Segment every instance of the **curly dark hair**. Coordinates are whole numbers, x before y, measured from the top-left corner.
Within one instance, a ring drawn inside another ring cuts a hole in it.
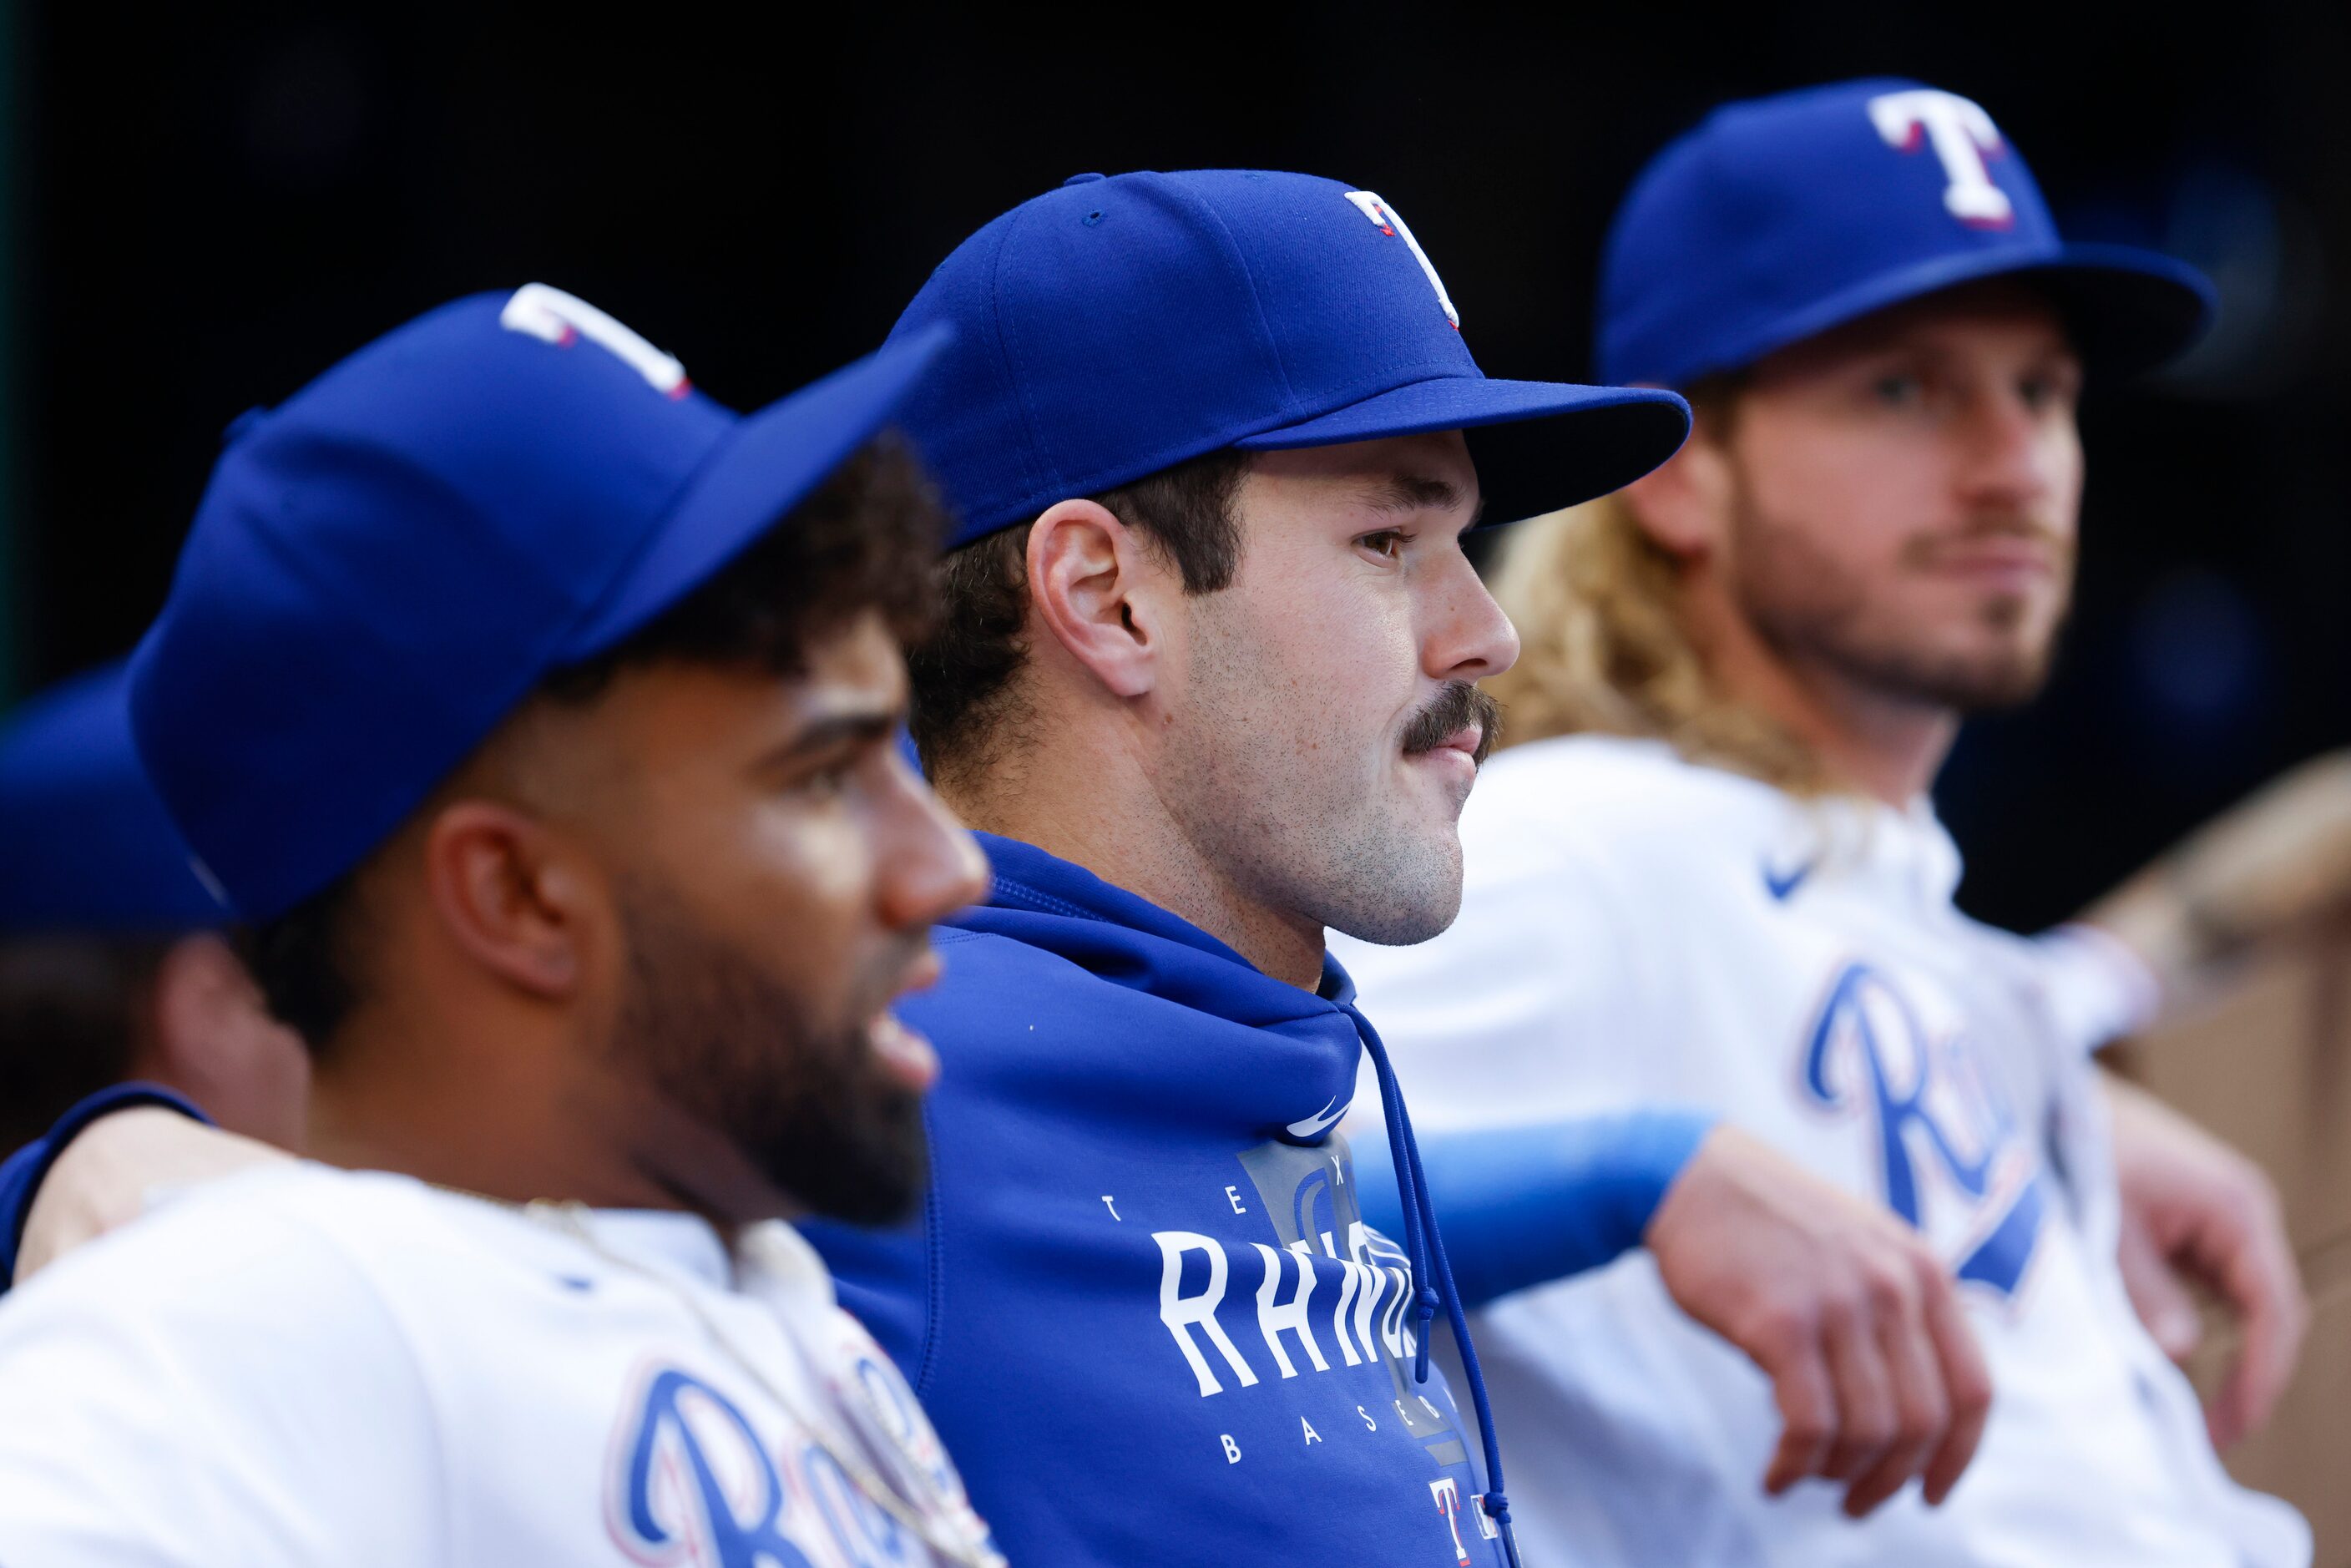
[[[666,662],[747,668],[790,675],[803,673],[808,647],[864,611],[878,611],[904,647],[923,642],[936,626],[939,601],[934,573],[925,569],[945,538],[946,514],[935,488],[906,442],[887,433],[852,455],[822,486],[694,591],[611,650],[546,675],[538,695],[565,705],[591,703],[624,670]],[[274,1014],[319,1052],[342,1026],[363,996],[367,912],[356,891],[364,866],[350,870],[286,914],[240,932],[238,946]]]
[[[990,534],[946,555],[939,573],[942,607],[936,632],[909,654],[912,696],[910,728],[930,775],[951,781],[977,774],[1021,733],[1027,717],[1015,680],[1028,658],[1024,632],[1028,601],[1025,558],[1030,529],[1025,523]],[[1178,569],[1186,594],[1207,594],[1228,587],[1239,562],[1242,540],[1233,505],[1249,465],[1249,455],[1227,447],[1091,497],[1133,528]]]

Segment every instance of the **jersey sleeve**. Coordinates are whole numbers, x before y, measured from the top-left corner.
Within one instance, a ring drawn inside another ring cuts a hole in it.
[[[2029,937],[1991,926],[1978,927],[1980,936],[2022,967],[2047,1027],[2050,1048],[2058,1054],[2053,1069],[2075,1063],[2105,1046],[2150,1025],[2162,1010],[2162,985],[2149,967],[2119,938],[2093,925],[2074,922]]]
[[[2028,941],[2036,959],[2043,992],[2057,1035],[2070,1049],[2086,1054],[2151,1024],[2162,1008],[2162,985],[2147,963],[2117,937],[2093,925],[2078,923],[2062,925]]]
[[[0,1315],[0,1563],[235,1568],[378,1568],[447,1558],[438,1434],[413,1354],[384,1302],[333,1242],[305,1232],[301,1221],[213,1207],[218,1224],[166,1212],[89,1247],[32,1281]]]
[[[1695,1111],[1649,1110],[1484,1131],[1437,1131],[1416,1140],[1463,1305],[1476,1309],[1503,1295],[1606,1265],[1639,1245],[1663,1197],[1719,1119]],[[1384,1134],[1364,1134],[1351,1139],[1364,1217],[1375,1229],[1401,1234],[1402,1207],[1392,1175],[1392,1155]]]

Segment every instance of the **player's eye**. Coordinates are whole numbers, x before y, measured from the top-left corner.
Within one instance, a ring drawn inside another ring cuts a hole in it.
[[[821,801],[836,799],[847,790],[859,766],[860,757],[848,752],[802,775],[791,785],[791,792],[800,798]]]
[[[1923,399],[1925,390],[1922,377],[1912,371],[1890,371],[1875,378],[1869,392],[1873,401],[1880,406],[1891,409],[1907,409],[1914,406]]]
[[[2025,377],[2019,383],[2018,395],[2028,408],[2037,413],[2066,405],[2077,393],[2073,376],[2056,371],[2044,371]]]
[[[1408,537],[1401,530],[1389,529],[1376,532],[1361,537],[1355,541],[1358,547],[1383,559],[1394,559],[1399,558]]]

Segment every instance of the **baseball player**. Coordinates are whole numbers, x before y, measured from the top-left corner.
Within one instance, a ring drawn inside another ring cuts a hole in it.
[[[147,783],[131,742],[120,664],[70,680],[21,706],[0,732],[0,1151],[16,1148],[48,1129],[71,1105],[115,1083],[155,1083],[204,1104],[220,1126],[289,1147],[300,1140],[308,1061],[298,1039],[269,1019],[251,979],[220,934],[221,910],[189,868],[186,850]],[[141,1092],[128,1088],[102,1104],[137,1101]]]
[[[1911,82],[1871,79],[1723,107],[1648,165],[1613,223],[1604,265],[1598,342],[1607,377],[1687,390],[1698,431],[1677,458],[1614,498],[1523,538],[1504,578],[1531,654],[1497,689],[1520,742],[1496,761],[1462,821],[1468,883],[1461,921],[1418,949],[1343,946],[1424,1118],[1462,1134],[1657,1102],[1710,1108],[1917,1228],[1959,1276],[1997,1389],[1978,1462],[1938,1511],[1908,1494],[1857,1524],[1819,1487],[1771,1500],[1753,1484],[1779,1433],[1771,1389],[1677,1314],[1646,1258],[1502,1300],[1481,1316],[1478,1344],[1519,1472],[1541,1477],[1518,1507],[1532,1552],[1588,1563],[2302,1565],[2312,1545],[2292,1509],[2237,1489],[2220,1469],[2191,1391],[2135,1314],[2119,1270],[2116,1163],[2089,1051],[2150,1018],[2169,981],[2166,916],[2140,889],[2123,917],[2028,941],[1971,923],[1951,904],[1960,863],[1926,795],[1962,715],[2026,700],[2042,682],[2071,589],[2082,466],[2074,404],[2083,382],[2159,363],[2195,337],[2210,304],[2203,280],[2162,256],[2061,241],[2022,157],[1976,103]],[[2181,1123],[2134,1103],[2124,1131],[2135,1154],[2180,1174],[2197,1215],[2145,1215],[2252,1311],[2253,1347],[2222,1432],[2275,1396],[2300,1326],[2300,1295],[2265,1186]],[[2226,866],[2194,890],[2218,909],[2243,902]],[[1876,1423],[1895,1431],[1900,1394],[1889,1389]]]
[[[1510,1555],[1505,1497],[1471,1370],[1466,1411],[1422,1372],[1426,1323],[1456,1304],[1431,1215],[1405,1196],[1390,1242],[1366,1228],[1338,1122],[1372,1031],[1322,946],[1326,925],[1383,934],[1442,926],[1458,895],[1454,821],[1489,717],[1468,683],[1508,664],[1516,642],[1460,553],[1478,489],[1461,428],[1548,418],[1563,495],[1649,467],[1681,437],[1681,411],[1648,394],[1486,380],[1464,350],[1457,308],[1406,225],[1379,195],[1329,181],[1260,171],[1079,177],[990,223],[946,259],[899,321],[898,337],[952,323],[958,343],[906,421],[961,507],[942,633],[914,657],[914,731],[941,793],[982,833],[996,875],[987,905],[955,921],[948,980],[909,1010],[956,1067],[931,1109],[935,1183],[922,1228],[883,1239],[819,1234],[850,1301],[921,1387],[1008,1552],[1046,1561],[1216,1563],[1278,1550],[1362,1563],[1489,1562]],[[1597,1128],[1592,1163],[1633,1191],[1623,1245],[1638,1239],[1664,1189],[1701,1170],[1745,1192],[1747,1172],[1704,1123],[1666,1116]],[[1804,1275],[1909,1255],[1858,1225],[1785,1266]],[[1915,1322],[1885,1325],[1935,1384],[1974,1352]],[[1948,1456],[1961,1465],[1970,1444],[1961,1389]],[[1398,1098],[1371,1095],[1411,1146]]]
[[[921,1179],[920,1097],[936,1062],[887,1007],[935,971],[927,926],[979,891],[979,858],[893,745],[905,685],[898,641],[924,624],[939,511],[904,447],[873,439],[938,350],[935,335],[908,340],[746,419],[693,392],[677,362],[590,305],[538,285],[456,301],[389,334],[230,434],[161,616],[133,664],[131,713],[146,769],[209,877],[249,926],[256,977],[315,1052],[309,1147],[328,1166],[283,1161],[201,1187],[36,1279],[0,1312],[0,1560],[19,1563],[453,1564],[703,1563],[747,1567],[1000,1562],[910,1390],[834,1299],[820,1260],[780,1218],[893,1218]]]
[[[1322,946],[1326,924],[1398,939],[1440,928],[1458,896],[1454,820],[1486,747],[1491,715],[1471,683],[1508,665],[1517,641],[1459,549],[1479,503],[1464,427],[1551,420],[1558,500],[1605,492],[1659,463],[1684,437],[1686,410],[1671,393],[1489,381],[1464,348],[1455,304],[1404,220],[1375,193],[1291,173],[1215,172],[1078,178],[992,222],[948,256],[900,320],[893,342],[956,332],[904,418],[964,513],[946,561],[944,624],[914,660],[914,731],[942,792],[984,835],[995,874],[987,904],[943,929],[946,977],[905,1009],[952,1066],[926,1111],[933,1177],[918,1224],[894,1231],[810,1227],[851,1307],[918,1387],[1009,1554],[1045,1563],[1225,1563],[1278,1552],[1366,1564],[1508,1561],[1507,1492],[1485,1421],[1460,1411],[1423,1355],[1432,1318],[1459,1312],[1397,1096],[1380,1093],[1405,1177],[1392,1242],[1364,1226],[1340,1121],[1373,1034]],[[1561,1131],[1562,1197],[1524,1247],[1546,1269],[1641,1243],[1692,1263],[1685,1305],[1709,1323],[1806,1310],[1852,1279],[1889,1281],[1894,1300],[1803,1341],[1747,1350],[1857,1396],[1852,1368],[1900,1382],[1938,1411],[1885,1488],[1925,1471],[1939,1495],[1968,1461],[1987,1394],[1949,1281],[1913,1234],[1707,1116],[1669,1112]],[[67,1151],[65,1163],[109,1146],[101,1126]]]

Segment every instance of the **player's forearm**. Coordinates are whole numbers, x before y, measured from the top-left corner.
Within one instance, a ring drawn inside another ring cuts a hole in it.
[[[1445,1244],[1465,1306],[1478,1306],[1506,1294],[1606,1264],[1638,1246],[1663,1197],[1715,1124],[1714,1117],[1677,1111],[1646,1111],[1510,1128],[1419,1134],[1418,1144]],[[1353,1138],[1358,1196],[1366,1223],[1391,1235],[1401,1234],[1401,1209],[1392,1178],[1390,1149],[1383,1134]]]

